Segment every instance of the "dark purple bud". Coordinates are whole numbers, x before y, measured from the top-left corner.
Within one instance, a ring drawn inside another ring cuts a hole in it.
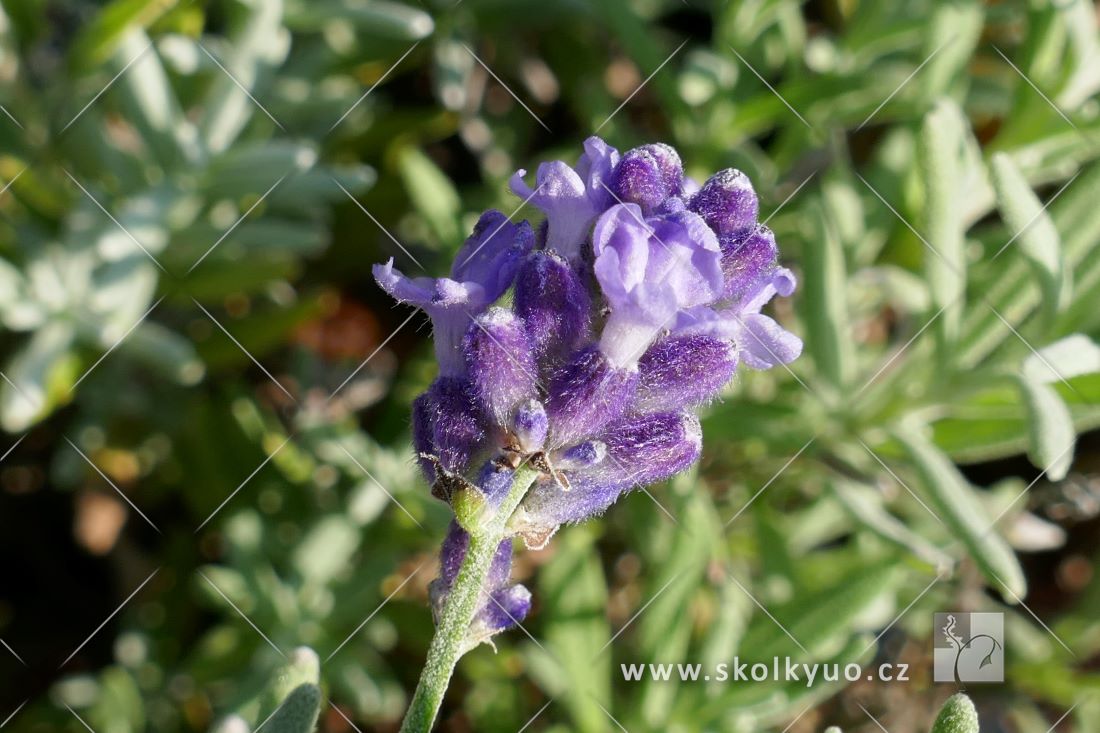
[[[444,589],[448,589],[452,585],[460,570],[469,546],[470,535],[453,519],[449,525],[448,532],[441,547],[440,556],[440,580]],[[501,542],[493,558],[485,584],[486,588],[498,588],[507,583],[510,573],[512,550],[512,542],[509,537]]]
[[[645,352],[639,362],[639,386],[634,409],[644,412],[654,412],[676,410],[695,406],[713,398],[733,377],[738,363],[736,346],[729,340],[702,334],[680,336],[670,336],[659,340]]]
[[[621,202],[638,204],[648,213],[669,197],[678,193],[683,176],[682,163],[676,151],[668,145],[657,143],[634,148],[623,155],[612,175],[612,187]]]
[[[515,311],[524,321],[536,360],[563,358],[588,338],[591,313],[590,296],[578,273],[561,257],[551,252],[537,251],[529,255],[517,276],[514,303]]]
[[[537,392],[537,367],[522,321],[510,310],[494,307],[475,318],[467,330],[463,343],[463,351],[473,387],[486,412],[497,425],[506,428],[511,424],[513,410],[522,402],[535,396]]]
[[[472,623],[470,635],[472,641],[480,641],[494,634],[517,625],[523,621],[531,607],[531,593],[522,585],[517,584],[492,592],[488,597]]]
[[[435,474],[435,468],[432,462],[421,456],[425,454],[435,456],[436,452],[433,440],[433,414],[430,391],[426,391],[415,398],[412,404],[411,427],[413,448],[418,458],[418,462],[430,485],[434,480]]]
[[[777,263],[778,251],[773,232],[764,225],[757,225],[751,229],[738,235],[727,235],[719,239],[722,255],[721,264],[726,283],[724,297],[728,299],[739,300],[769,278]]]
[[[569,445],[598,434],[603,427],[623,414],[632,401],[637,387],[638,375],[636,368],[615,367],[596,347],[587,347],[579,352],[555,374],[551,382],[546,406],[550,424],[550,445],[556,447]]]
[[[498,466],[492,461],[488,461],[482,468],[476,481],[476,485],[492,507],[497,506],[507,493],[512,484],[514,473],[512,469]]]
[[[750,180],[743,172],[730,168],[721,171],[712,176],[690,200],[689,209],[699,214],[717,235],[721,236],[738,233],[755,224],[758,213],[758,200]]]
[[[518,406],[513,419],[513,432],[523,452],[529,453],[541,450],[545,443],[547,437],[549,424],[545,409],[541,402],[532,399]]]
[[[440,579],[444,588],[449,588],[458,574],[465,556],[469,543],[469,535],[456,521],[452,520],[449,525],[448,532],[441,547],[440,556]]]
[[[564,450],[554,463],[554,467],[558,470],[582,470],[596,465],[603,461],[607,454],[607,445],[600,441],[586,441]]]
[[[687,468],[699,458],[702,444],[701,427],[697,416],[687,413],[666,412],[631,416],[608,426],[603,438],[608,447],[608,457],[595,471],[604,476],[613,471],[618,472],[613,478],[626,480],[630,486],[642,486],[666,479]]]
[[[473,386],[467,378],[442,376],[436,379],[429,389],[430,421],[432,428],[432,442],[436,455],[445,469],[457,473],[465,472],[472,454],[481,447],[488,434],[488,427]]]

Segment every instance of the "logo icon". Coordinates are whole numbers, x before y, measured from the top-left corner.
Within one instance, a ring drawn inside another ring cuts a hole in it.
[[[934,614],[934,681],[939,682],[1004,682],[1004,622],[1002,613],[951,613]]]

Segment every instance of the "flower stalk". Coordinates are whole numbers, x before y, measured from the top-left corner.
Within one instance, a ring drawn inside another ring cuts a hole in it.
[[[428,733],[433,725],[455,667],[462,655],[478,643],[469,639],[468,631],[481,605],[482,591],[500,544],[507,536],[507,522],[541,472],[525,463],[514,472],[510,489],[491,517],[470,532],[469,544],[462,565],[439,614],[436,630],[429,648],[426,662],[411,703],[401,727],[401,733]]]

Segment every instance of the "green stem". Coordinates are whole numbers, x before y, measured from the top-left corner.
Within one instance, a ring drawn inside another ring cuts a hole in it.
[[[471,531],[469,545],[461,567],[444,604],[419,682],[401,728],[401,733],[427,733],[431,730],[457,662],[466,650],[466,634],[478,609],[481,591],[497,549],[505,536],[507,522],[539,474],[537,470],[525,465],[515,471],[511,488],[495,512],[483,523]]]

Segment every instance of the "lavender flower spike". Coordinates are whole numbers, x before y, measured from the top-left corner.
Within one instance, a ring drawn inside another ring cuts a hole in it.
[[[435,496],[450,505],[454,518],[440,554],[440,574],[429,589],[437,629],[401,733],[427,733],[431,729],[457,661],[467,651],[522,621],[532,609],[531,592],[510,580],[513,538],[521,537],[529,549],[544,546],[563,524],[577,523],[604,512],[625,492],[675,476],[699,460],[703,446],[698,409],[721,393],[742,364],[758,370],[790,362],[801,353],[801,341],[763,310],[773,298],[790,296],[797,285],[793,273],[781,266],[774,234],[757,222],[758,202],[750,180],[737,170],[720,171],[700,186],[686,177],[677,151],[657,142],[620,153],[593,136],[574,167],[559,161],[539,165],[532,188],[519,170],[509,187],[545,214],[539,224],[513,223],[496,210],[485,213],[458,253],[448,278],[406,277],[389,262],[375,267],[375,279],[396,299],[424,309],[432,320],[439,375],[413,403],[412,440]]]

